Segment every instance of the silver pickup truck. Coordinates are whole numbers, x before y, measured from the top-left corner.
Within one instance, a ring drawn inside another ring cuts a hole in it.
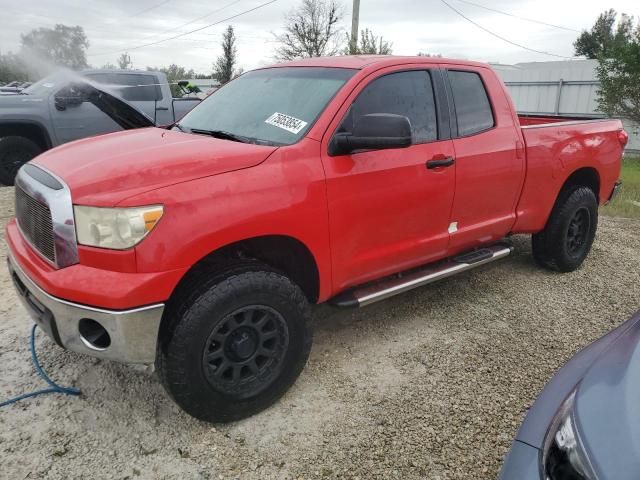
[[[166,76],[162,72],[110,70],[88,70],[76,73],[61,71],[46,77],[18,93],[0,94],[0,184],[12,185],[18,169],[25,163],[44,151],[67,142],[91,136],[113,132],[132,127],[124,117],[131,116],[131,108],[119,109],[124,105],[131,107],[148,118],[150,125],[169,125],[179,119],[199,102],[198,98],[173,98]],[[109,103],[92,101],[103,95],[90,95],[87,89],[77,87],[84,84],[93,86],[92,90],[125,101]],[[137,121],[137,126],[144,122]]]

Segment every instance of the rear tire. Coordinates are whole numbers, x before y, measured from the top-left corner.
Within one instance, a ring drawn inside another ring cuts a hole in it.
[[[242,419],[265,409],[279,399],[297,379],[309,356],[312,340],[309,305],[302,291],[286,277],[264,265],[249,261],[243,265],[236,265],[208,280],[203,276],[198,288],[185,290],[169,307],[160,335],[155,365],[165,389],[181,408],[194,417],[208,422],[226,422]]]
[[[16,136],[7,136],[5,137],[0,137],[0,183],[7,185],[14,185],[15,177],[20,167],[38,155],[42,152],[42,148],[34,142],[24,137]]]
[[[581,266],[591,249],[596,234],[598,219],[598,203],[594,192],[589,188],[581,186],[575,186],[561,193],[554,207],[544,230],[532,236],[532,245],[533,255],[536,262],[545,268],[562,272],[574,271]]]

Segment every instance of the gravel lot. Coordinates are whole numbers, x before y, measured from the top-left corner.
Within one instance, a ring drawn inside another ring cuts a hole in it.
[[[514,237],[515,253],[509,259],[360,310],[337,310],[322,306],[315,310],[315,341],[310,361],[294,388],[277,404],[264,413],[235,424],[211,426],[186,416],[171,402],[149,369],[104,362],[61,350],[42,334],[38,337],[38,351],[45,369],[61,384],[81,387],[83,395],[78,398],[50,394],[0,410],[0,477],[61,479],[70,478],[384,478],[473,479],[494,478],[524,413],[546,381],[573,353],[628,318],[640,305],[640,221],[603,217],[594,249],[582,270],[561,276],[538,269],[532,262],[528,237]],[[30,364],[27,342],[30,321],[17,300],[5,269],[0,267],[0,399],[43,387]],[[12,189],[3,187],[0,191],[0,222],[3,227],[12,212]],[[5,257],[4,242],[0,254]]]

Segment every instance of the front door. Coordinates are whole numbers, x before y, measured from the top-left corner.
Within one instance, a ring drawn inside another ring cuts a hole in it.
[[[123,130],[118,124],[89,101],[82,101],[78,93],[71,86],[64,86],[52,95],[49,100],[52,122],[57,139],[60,144],[83,138]]]
[[[438,118],[439,106],[434,93],[434,75],[440,75],[439,71],[427,71],[422,65],[421,69],[402,71],[387,70],[372,75],[372,79],[355,89],[329,130],[328,137],[335,133],[350,132],[358,116],[375,113],[386,113],[406,116],[411,121],[413,144],[407,148],[355,152],[348,155],[330,156],[324,147],[323,160],[326,173],[332,255],[334,288],[338,290],[446,256],[449,237],[448,230],[455,183],[455,165],[427,169],[427,161],[454,158],[452,142],[439,126]]]

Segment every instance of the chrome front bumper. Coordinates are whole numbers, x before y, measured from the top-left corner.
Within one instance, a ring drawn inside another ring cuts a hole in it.
[[[39,287],[28,277],[9,252],[7,259],[10,274],[20,299],[35,322],[59,345],[69,350],[105,359],[128,363],[154,363],[158,333],[165,304],[158,304],[127,310],[107,310],[73,303],[51,296]],[[81,320],[92,319],[105,329],[110,339],[110,345],[104,348],[98,348],[81,335],[79,327]]]

